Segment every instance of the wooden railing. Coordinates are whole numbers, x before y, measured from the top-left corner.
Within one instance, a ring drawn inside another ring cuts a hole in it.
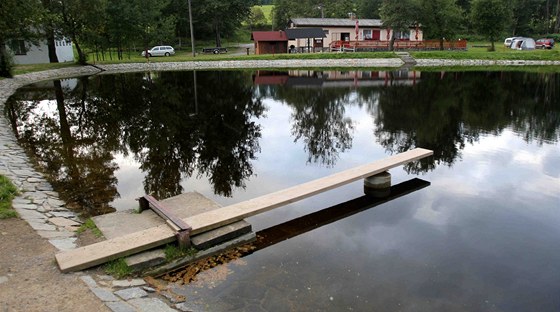
[[[343,41],[339,40],[331,42],[329,47],[331,51],[376,51],[389,50],[390,41],[376,40],[354,41]],[[399,40],[394,42],[394,50],[440,50],[440,40],[411,41],[406,40]],[[443,43],[443,50],[467,50],[467,40],[461,40],[451,41],[445,40]]]

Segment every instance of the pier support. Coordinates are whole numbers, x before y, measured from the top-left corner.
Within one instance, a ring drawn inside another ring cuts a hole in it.
[[[364,179],[364,193],[369,196],[380,198],[388,197],[390,195],[391,185],[391,174],[387,171],[368,177]]]

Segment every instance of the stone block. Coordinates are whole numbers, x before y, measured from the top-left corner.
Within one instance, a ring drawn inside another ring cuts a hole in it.
[[[115,287],[120,287],[124,288],[125,287],[134,287],[146,285],[146,283],[143,279],[137,278],[136,279],[124,280],[116,280],[112,281],[112,286]]]
[[[133,299],[148,297],[148,293],[144,290],[138,287],[134,287],[132,288],[128,288],[116,291],[114,294],[126,301]]]
[[[191,237],[191,241],[194,247],[200,250],[204,250],[227,241],[248,233],[252,230],[251,224],[243,220],[206,232],[202,233],[198,235]]]
[[[165,254],[163,249],[154,249],[156,250],[151,250],[130,256],[124,259],[125,261],[130,268],[134,271],[142,271],[148,268],[156,266],[166,262]]]
[[[62,227],[69,227],[80,226],[80,223],[65,218],[59,217],[55,217],[48,219],[48,221],[57,226]]]
[[[107,302],[105,303],[106,305],[111,311],[116,312],[136,312],[136,309],[132,306],[129,304],[125,302],[119,302]]]

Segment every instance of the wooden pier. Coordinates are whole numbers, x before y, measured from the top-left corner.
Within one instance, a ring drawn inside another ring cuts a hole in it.
[[[398,166],[433,155],[433,151],[421,148],[417,148],[372,163],[360,166],[286,189],[243,202],[196,215],[182,220],[192,227],[191,234],[201,233],[259,214],[341,186],[352,182],[372,176]],[[115,259],[133,254],[172,242],[176,239],[174,230],[166,224],[162,225],[131,234],[56,254],[55,258],[62,272],[77,271],[98,265]]]

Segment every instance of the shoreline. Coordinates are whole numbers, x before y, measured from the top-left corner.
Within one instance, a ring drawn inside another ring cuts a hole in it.
[[[0,174],[7,176],[22,193],[14,200],[13,205],[20,218],[26,221],[36,232],[59,250],[75,248],[76,236],[74,231],[80,222],[80,215],[69,210],[41,173],[37,172],[23,149],[19,145],[8,119],[4,116],[0,121]],[[389,68],[397,70],[406,64],[399,57],[388,59],[325,59],[303,60],[257,60],[235,61],[204,61],[104,64],[68,67],[17,75],[13,78],[0,80],[0,110],[4,112],[4,106],[9,97],[19,88],[32,83],[48,80],[100,74],[128,73],[150,71],[208,70],[217,69],[229,70],[234,69],[264,69],[275,68],[280,69],[313,68]],[[426,67],[460,66],[484,69],[488,66],[510,66],[514,67],[533,66],[560,66],[560,61],[498,60],[460,60],[438,59],[415,59],[415,65],[407,64],[409,70]],[[113,293],[113,288],[103,287],[89,275],[76,275],[97,295],[96,290],[101,289]],[[108,307],[118,304],[126,307],[126,300],[109,299],[105,300],[98,295],[101,301]],[[135,286],[123,286],[131,289]]]

